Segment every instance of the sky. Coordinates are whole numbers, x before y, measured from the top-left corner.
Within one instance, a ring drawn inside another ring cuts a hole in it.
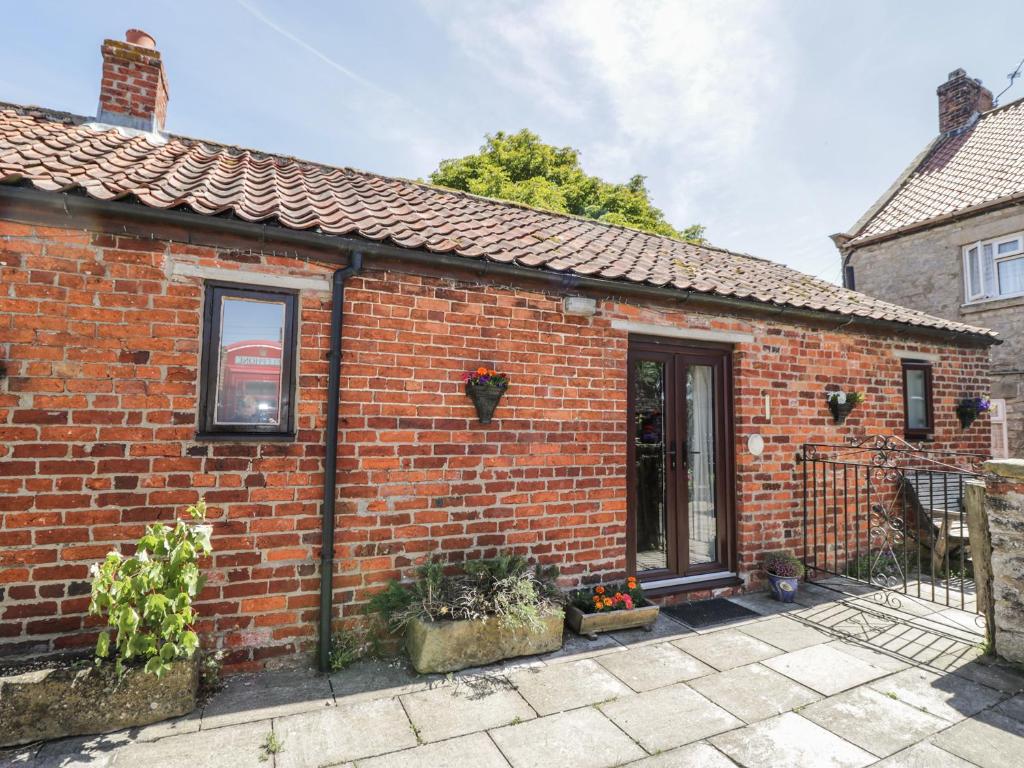
[[[1024,55],[1024,3],[923,0],[636,1],[568,0],[482,2],[467,0],[379,0],[375,2],[297,2],[293,0],[190,0],[98,3],[3,0],[5,34],[0,53],[0,100],[94,115],[98,96],[101,42],[135,26],[152,34],[165,61],[170,91],[167,131],[405,178],[426,178],[440,160],[475,152],[489,133],[530,128],[549,143],[579,148],[585,170],[615,182],[643,173],[654,201],[677,228],[700,222],[715,245],[772,259],[838,282],[839,258],[828,236],[849,228],[937,132],[936,87],[959,66],[998,93]],[[1002,98],[1002,104],[1024,96],[1024,77]]]

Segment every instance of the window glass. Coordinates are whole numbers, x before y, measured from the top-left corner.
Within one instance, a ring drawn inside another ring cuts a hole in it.
[[[929,426],[927,403],[927,383],[925,370],[920,369],[905,369],[907,405],[907,428],[911,430],[927,430]]]
[[[1011,294],[1024,293],[1024,259],[1006,259],[998,262],[999,287],[1001,294]]]
[[[977,246],[968,250],[968,269],[969,279],[968,292],[971,297],[980,295],[983,291],[981,283],[981,269],[979,259]]]
[[[1019,249],[1019,241],[1016,239],[1013,240],[1005,241],[998,244],[997,253],[1000,255],[1016,253]]]
[[[282,347],[285,329],[286,307],[285,302],[255,300],[232,296],[222,296],[221,317],[217,374],[215,422],[220,425],[262,424],[281,425],[282,362]]]

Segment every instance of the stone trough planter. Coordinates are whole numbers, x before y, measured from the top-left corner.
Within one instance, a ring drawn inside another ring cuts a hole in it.
[[[621,610],[604,612],[586,613],[573,605],[566,606],[566,621],[573,631],[594,641],[598,633],[636,628],[640,628],[650,631],[656,620],[660,610],[659,606],[649,602],[629,610]]]
[[[420,673],[443,673],[491,663],[504,659],[550,652],[561,648],[564,616],[562,609],[549,612],[542,617],[543,627],[539,632],[524,628],[505,628],[497,619],[466,621],[424,621],[415,618],[406,629],[406,648],[413,666]]]
[[[56,664],[52,666],[0,677],[0,747],[77,735],[96,734],[145,725],[191,712],[195,708],[199,678],[199,653],[191,659],[176,661],[161,679],[139,667],[130,669],[119,682],[110,664],[98,669],[92,664],[72,666]]]

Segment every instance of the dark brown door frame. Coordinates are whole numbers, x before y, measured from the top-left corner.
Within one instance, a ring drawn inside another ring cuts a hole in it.
[[[630,335],[627,359],[628,392],[627,397],[627,571],[636,574],[637,506],[635,432],[633,423],[635,399],[634,366],[637,359],[656,359],[664,362],[666,382],[666,404],[664,422],[667,431],[669,424],[674,434],[677,469],[673,472],[666,470],[666,489],[668,553],[668,569],[644,572],[646,580],[654,580],[731,571],[735,573],[735,499],[732,346],[655,337]],[[688,553],[688,510],[679,501],[688,497],[686,464],[688,460],[686,440],[686,386],[681,367],[677,370],[678,355],[687,363],[711,365],[715,371],[714,396],[718,406],[715,411],[716,453],[715,491],[718,509],[717,522],[718,527],[717,558],[715,562],[683,568]]]

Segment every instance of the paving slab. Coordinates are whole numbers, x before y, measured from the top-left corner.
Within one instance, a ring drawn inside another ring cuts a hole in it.
[[[627,647],[634,647],[651,643],[655,643],[688,635],[694,631],[690,628],[670,618],[664,614],[659,614],[651,630],[635,629],[608,633],[610,637],[620,644]]]
[[[481,732],[421,746],[398,752],[358,761],[355,768],[508,768],[508,763],[489,736]]]
[[[783,603],[775,599],[767,592],[757,592],[728,598],[732,602],[755,611],[762,616],[783,614],[800,610],[801,606],[794,603]]]
[[[819,700],[821,695],[762,665],[754,663],[690,681],[689,685],[696,691],[747,723],[763,720]]]
[[[561,648],[553,652],[539,657],[547,664],[553,664],[595,657],[612,653],[623,652],[624,648],[611,635],[606,633],[598,634],[593,641],[566,628],[563,637],[563,644]]]
[[[626,685],[594,660],[586,659],[574,662],[552,665],[537,669],[523,671],[510,676],[509,681],[540,715],[547,715],[615,699],[619,697],[632,695],[633,691]],[[506,720],[492,725],[504,725],[510,721]]]
[[[207,730],[228,725],[266,719],[325,708],[334,705],[334,698],[328,678],[305,670],[289,670],[285,671],[234,675],[227,678],[223,689],[214,696],[203,710],[201,729]]]
[[[609,768],[645,757],[644,751],[631,739],[619,730],[595,707],[586,707],[492,730],[490,735],[513,768]]]
[[[742,725],[742,721],[696,692],[686,684],[680,683],[601,705],[600,710],[649,752],[672,749]]]
[[[1018,669],[1003,663],[994,663],[990,660],[980,660],[976,659],[972,663],[958,667],[955,672],[958,675],[1005,693],[1013,694],[1024,691],[1024,674]]]
[[[966,761],[929,743],[919,743],[888,758],[876,764],[873,768],[976,768],[973,764]]]
[[[983,768],[1020,768],[1024,754],[1024,723],[996,712],[986,711],[961,722],[936,736],[932,741],[937,746]]]
[[[284,746],[284,751],[275,756],[275,768],[312,768],[355,760],[415,746],[417,739],[400,701],[396,697],[369,701],[348,703],[322,710],[287,716],[274,721],[274,731]]]
[[[887,654],[868,646],[843,640],[837,640],[827,644],[827,646],[855,657],[887,672],[897,672],[908,668],[912,665],[905,660],[893,655]]]
[[[629,763],[625,768],[736,768],[736,764],[713,746],[704,742],[697,742],[672,750],[660,753],[633,763]]]
[[[711,743],[745,768],[796,768],[805,766],[816,768],[861,768],[875,762],[876,757],[795,713],[786,713],[709,739]]]
[[[894,696],[898,700],[950,722],[958,722],[994,705],[1004,698],[1003,694],[958,675],[950,674],[939,674],[920,668],[912,668],[870,683],[869,687],[883,694]]]
[[[403,695],[401,701],[422,742],[433,742],[533,718],[537,715],[508,680],[501,678],[461,679],[455,684]]]
[[[700,660],[719,670],[725,670],[753,663],[781,654],[782,650],[737,629],[725,629],[716,632],[691,636],[673,641],[673,645]]]
[[[741,627],[740,631],[785,651],[794,651],[831,641],[832,637],[802,623],[786,617],[776,617]]]
[[[865,683],[887,674],[886,670],[853,656],[828,645],[818,645],[787,653],[764,661],[763,664],[803,685],[828,696]]]
[[[338,703],[351,702],[376,698],[386,698],[425,689],[439,685],[444,681],[443,677],[435,675],[420,675],[415,672],[407,660],[403,658],[366,660],[357,662],[341,671],[330,675],[329,680],[335,699]]]
[[[886,757],[908,747],[948,726],[948,722],[870,688],[861,687],[810,705],[801,710],[801,715],[878,757]]]
[[[998,713],[1019,721],[1024,722],[1024,694],[1011,697],[994,708],[994,711]]]
[[[195,768],[197,764],[207,768],[264,768],[266,761],[261,747],[272,729],[269,721],[222,727],[205,733],[199,732],[171,737],[151,742],[137,742],[117,750],[114,754],[113,768],[138,768],[142,766],[158,766],[162,768]]]
[[[599,663],[634,690],[640,692],[692,679],[715,672],[713,668],[681,650],[671,643],[663,643],[632,649],[625,653],[605,656],[598,659]]]
[[[37,744],[29,748],[23,748],[0,759],[0,766],[11,766],[39,768],[108,768],[113,765],[116,754],[119,748],[130,746],[132,741],[127,730],[111,734],[81,736],[47,742],[41,745]]]

